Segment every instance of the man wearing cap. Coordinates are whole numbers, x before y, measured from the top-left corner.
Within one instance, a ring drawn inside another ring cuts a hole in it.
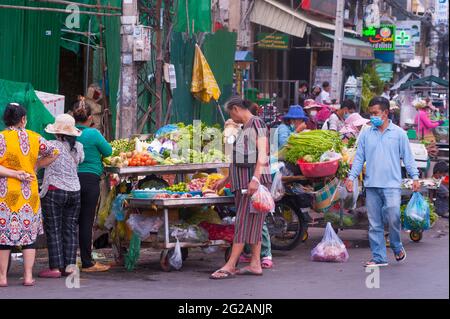
[[[280,148],[286,144],[288,140],[290,135],[295,132],[295,133],[299,133],[306,129],[306,122],[308,118],[300,105],[295,105],[290,107],[288,112],[283,118],[284,123],[279,126],[277,130],[278,140],[278,148]]]

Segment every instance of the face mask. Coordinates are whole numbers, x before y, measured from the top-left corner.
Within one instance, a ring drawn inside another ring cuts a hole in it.
[[[317,111],[311,111],[310,114],[313,118],[314,117],[317,115]]]
[[[370,120],[372,124],[374,127],[378,127],[382,126],[384,122],[381,117],[377,116],[371,116]]]
[[[348,119],[350,115],[351,114],[346,113],[346,115],[345,113],[343,117],[345,121],[347,119]]]
[[[296,129],[295,125],[291,124],[290,127],[291,131],[295,131]]]

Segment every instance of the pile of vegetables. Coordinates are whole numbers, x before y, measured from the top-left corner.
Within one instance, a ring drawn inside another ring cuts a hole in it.
[[[134,140],[130,141],[129,139],[120,139],[118,140],[112,141],[111,144],[113,150],[112,157],[115,157],[120,155],[120,153],[124,153],[133,152],[135,149],[135,142]]]
[[[180,182],[180,183],[172,185],[172,186],[166,188],[167,191],[178,192],[188,192],[189,190],[187,184],[183,182]]]
[[[319,162],[322,155],[327,151],[342,152],[343,144],[339,134],[335,131],[321,130],[314,130],[307,132],[303,132],[299,134],[292,134],[287,143],[280,152],[280,157],[291,163],[296,164],[299,159],[302,159],[306,162]]]
[[[336,226],[340,226],[341,219],[339,213],[338,213],[329,212],[324,214],[324,219],[326,222],[330,222],[332,225]],[[357,221],[356,218],[352,215],[348,214],[344,214],[344,215],[342,219],[343,223],[343,226],[347,227],[351,227],[355,225],[356,225]]]

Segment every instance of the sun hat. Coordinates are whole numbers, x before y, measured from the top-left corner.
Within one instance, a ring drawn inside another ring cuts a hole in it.
[[[422,109],[427,107],[427,105],[425,101],[421,100],[418,100],[414,102],[413,106],[418,109]]]
[[[355,135],[358,131],[357,128],[366,124],[370,122],[370,120],[364,118],[358,113],[353,113],[345,120],[344,125],[344,126],[340,131],[341,134],[354,133]]]
[[[55,122],[54,124],[48,124],[46,128],[45,127],[45,132],[49,133],[50,134],[58,134],[78,137],[82,134],[81,130],[77,129],[75,126],[75,120],[71,115],[67,114],[61,114],[56,117]]]
[[[308,118],[305,114],[304,110],[303,109],[300,105],[292,105],[294,106],[290,106],[289,109],[288,113],[282,118],[285,119],[298,119],[306,121],[308,120]]]

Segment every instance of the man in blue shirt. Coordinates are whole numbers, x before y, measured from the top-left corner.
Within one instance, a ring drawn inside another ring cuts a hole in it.
[[[419,173],[410,147],[408,138],[404,130],[394,124],[388,119],[390,104],[388,100],[382,97],[376,97],[370,101],[369,105],[372,127],[361,133],[355,158],[346,185],[349,191],[353,191],[353,184],[363,170],[364,164],[366,164],[365,184],[366,190],[366,204],[368,212],[369,226],[369,240],[373,258],[364,265],[368,267],[388,266],[384,233],[384,219],[389,223],[389,230],[390,244],[398,262],[404,261],[406,257],[406,252],[402,244],[400,231],[401,227],[400,215],[401,195],[401,161],[403,161],[407,171],[414,181],[413,188],[415,192],[420,190]]]
[[[287,142],[289,138],[292,133],[299,133],[306,129],[306,123],[308,119],[303,109],[300,105],[294,105],[290,107],[288,112],[283,118],[284,122],[277,128],[278,144],[278,148],[283,147]]]

